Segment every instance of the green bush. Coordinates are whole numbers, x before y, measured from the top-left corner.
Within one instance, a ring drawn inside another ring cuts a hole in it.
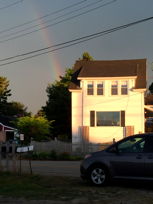
[[[71,161],[75,161],[80,160],[83,158],[80,156],[71,155],[71,154],[67,152],[63,152],[58,154],[56,151],[52,150],[52,151],[48,153],[46,152],[34,152],[30,154],[26,154],[22,155],[23,160],[24,159],[39,160],[54,160],[52,161],[60,160],[67,161],[65,160]]]
[[[71,157],[69,153],[67,152],[62,152],[64,153],[60,153],[58,156],[58,159],[61,160],[71,160]]]
[[[57,160],[58,156],[55,150],[53,150],[49,153],[50,159],[55,160]]]

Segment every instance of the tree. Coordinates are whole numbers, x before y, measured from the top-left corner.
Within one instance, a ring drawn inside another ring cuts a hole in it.
[[[24,134],[24,144],[29,144],[31,140],[31,138],[36,141],[41,141],[47,139],[49,135],[50,131],[50,123],[46,118],[42,117],[32,117],[26,116],[17,119],[16,125],[20,133]]]
[[[152,95],[153,93],[153,83],[149,86],[149,90]]]
[[[65,74],[64,76],[60,76],[60,80],[59,81],[55,81],[53,84],[49,84],[46,90],[48,98],[47,103],[46,101],[46,106],[42,107],[41,115],[43,111],[44,112],[48,120],[54,120],[53,124],[52,133],[53,137],[62,138],[68,137],[68,139],[71,139],[71,95],[68,89],[69,85],[70,84],[73,71],[73,69],[69,68],[70,69],[66,69]],[[93,60],[93,58],[89,55],[90,54],[86,52],[82,54],[82,58],[79,60]]]
[[[56,81],[52,84],[48,85],[47,89],[46,90],[48,98],[48,101],[46,102],[46,106],[42,107],[42,109],[44,112],[48,120],[50,121],[54,120],[53,125],[52,133],[53,137],[58,137],[58,136],[67,134],[70,139],[71,133],[71,101],[70,92],[68,91],[68,87],[71,80],[72,70],[73,69],[66,69],[66,71],[64,77],[60,76],[60,80],[58,81]]]
[[[9,82],[6,77],[4,77],[0,76],[0,113],[2,114],[6,114],[7,109],[6,105],[7,107],[7,101],[9,96],[11,96],[11,92],[10,94],[11,90],[9,88],[8,90]]]
[[[11,92],[10,94],[11,90],[9,88],[8,90],[9,82],[6,77],[4,77],[0,76],[0,103],[6,103],[9,96],[11,96]]]
[[[82,54],[82,58],[79,60],[85,60],[89,61],[92,60],[90,61],[94,60],[92,56],[87,52],[85,52]]]
[[[6,108],[6,112],[5,114],[10,116],[21,117],[25,116],[29,116],[32,114],[29,112],[27,112],[27,107],[23,106],[25,105],[19,102],[13,101],[11,102],[10,102],[5,105],[7,109]]]

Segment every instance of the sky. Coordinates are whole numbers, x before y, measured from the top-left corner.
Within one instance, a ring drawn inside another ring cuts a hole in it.
[[[148,85],[153,82],[153,19],[130,27],[95,38],[85,42],[61,49],[52,52],[53,48],[45,50],[51,52],[27,59],[22,59],[28,56],[32,56],[32,54],[28,55],[23,54],[42,49],[96,33],[153,16],[153,0],[75,0],[0,0],[0,75],[6,77],[10,82],[10,87],[12,95],[8,101],[18,101],[22,103],[34,114],[46,104],[47,98],[46,87],[50,84],[59,79],[59,75],[64,75],[66,68],[72,67],[77,59],[79,59],[84,52],[88,52],[96,60],[138,59],[143,58],[147,58],[147,79]],[[8,61],[8,57],[13,57]],[[42,53],[37,51],[35,54]]]

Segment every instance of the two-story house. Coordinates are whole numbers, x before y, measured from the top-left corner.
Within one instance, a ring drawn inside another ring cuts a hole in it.
[[[114,140],[119,140],[125,136],[144,132],[144,94],[146,90],[146,59],[136,59],[132,60],[93,61],[81,60],[76,62],[74,66],[74,71],[69,89],[71,93],[72,107],[72,143],[75,144],[86,142],[95,144],[100,143],[108,143]]]

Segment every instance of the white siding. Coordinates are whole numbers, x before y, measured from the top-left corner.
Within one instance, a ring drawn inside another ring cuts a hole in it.
[[[81,139],[80,137],[79,128],[81,125],[82,127],[82,92],[72,92],[71,96],[72,100],[72,141],[73,145],[75,143],[79,143]]]
[[[125,126],[134,126],[134,133],[144,132],[144,93],[137,92],[132,90],[134,83],[134,79],[128,79],[128,95],[121,95],[119,89],[119,95],[113,96],[111,94],[111,80],[101,80],[104,81],[104,95],[97,95],[96,86],[97,81],[93,79],[95,86],[94,85],[95,92],[94,90],[94,95],[91,96],[87,95],[87,80],[82,80],[82,92],[72,92],[72,133],[73,143],[80,142],[79,129],[80,126],[90,126],[90,111],[125,111]],[[115,138],[115,140],[119,140],[119,139],[123,138],[123,127],[95,127],[89,127],[89,142],[95,143],[99,143],[110,142]],[[121,80],[119,80],[119,85],[121,84]]]

